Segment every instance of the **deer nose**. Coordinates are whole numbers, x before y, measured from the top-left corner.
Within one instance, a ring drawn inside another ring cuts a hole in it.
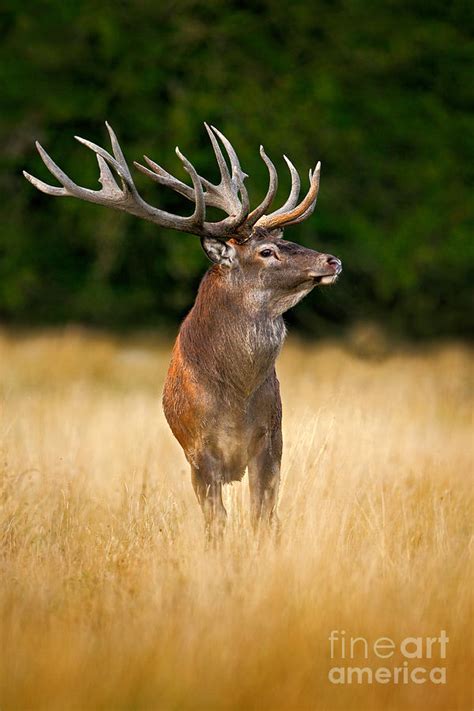
[[[326,264],[333,268],[335,272],[339,273],[342,269],[342,263],[340,259],[331,255],[328,255],[326,259]]]

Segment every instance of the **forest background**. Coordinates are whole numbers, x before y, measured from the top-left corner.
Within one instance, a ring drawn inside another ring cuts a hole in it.
[[[288,315],[294,328],[311,336],[343,332],[358,322],[378,323],[394,335],[411,339],[473,336],[469,291],[473,260],[473,208],[468,186],[473,177],[474,153],[472,7],[461,0],[449,3],[394,0],[381,3],[353,0],[223,2],[219,0],[106,2],[52,0],[25,6],[9,0],[2,9],[0,138],[3,145],[1,179],[3,210],[0,238],[0,322],[22,326],[78,323],[116,329],[138,327],[172,331],[189,308],[207,263],[196,238],[166,231],[132,217],[70,199],[50,199],[23,181],[22,169],[54,183],[34,149],[36,138],[78,183],[98,188],[95,157],[72,139],[77,134],[107,147],[105,119],[115,128],[130,164],[145,153],[185,180],[173,147],[178,144],[202,174],[214,180],[217,168],[202,122],[215,124],[230,138],[239,153],[253,206],[265,195],[268,177],[258,149],[261,142],[280,170],[280,187],[275,207],[286,199],[290,179],[281,154],[286,153],[297,166],[306,187],[307,170],[322,160],[322,179],[318,207],[312,219],[287,231],[287,238],[341,257],[345,269],[336,289],[321,290]],[[189,202],[138,174],[139,189],[154,205],[189,215]]]

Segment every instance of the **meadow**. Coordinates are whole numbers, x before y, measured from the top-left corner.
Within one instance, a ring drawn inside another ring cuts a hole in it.
[[[200,510],[195,500],[184,455],[170,433],[161,410],[160,393],[170,353],[170,342],[146,334],[123,338],[73,328],[54,332],[0,333],[0,707],[2,711],[137,710],[362,711],[454,710],[471,709],[472,628],[470,558],[472,511],[472,426],[471,353],[463,344],[450,343],[418,349],[399,347],[369,359],[340,343],[309,344],[289,339],[278,362],[284,409],[284,454],[280,514],[282,530],[281,541],[255,537],[249,525],[247,481],[227,487],[225,494],[229,518],[225,540],[219,549],[206,547]],[[446,667],[446,683],[330,683],[329,669],[344,664],[390,668],[405,661],[398,650],[391,659],[365,658],[360,644],[354,660],[331,659],[329,637],[332,631],[373,641],[378,638],[437,637],[443,629],[449,637],[446,658],[410,659],[410,665]]]

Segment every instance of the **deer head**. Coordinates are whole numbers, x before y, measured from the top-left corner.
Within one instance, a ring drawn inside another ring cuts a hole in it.
[[[62,186],[51,186],[25,172],[24,176],[39,190],[52,196],[71,196],[133,214],[160,226],[194,234],[200,237],[202,246],[208,257],[235,278],[240,278],[256,295],[275,303],[276,312],[281,313],[298,301],[316,285],[334,283],[342,268],[340,260],[330,255],[320,253],[282,239],[284,228],[307,219],[315,208],[319,189],[320,163],[309,174],[309,191],[299,203],[300,181],[297,170],[288,158],[284,156],[291,175],[291,189],[288,199],[278,210],[267,213],[278,188],[277,171],[261,145],[260,154],[269,171],[269,187],[261,204],[251,211],[244,181],[247,176],[242,170],[236,152],[227,138],[214,127],[205,124],[216,158],[220,172],[220,182],[216,185],[199,175],[190,161],[176,147],[176,152],[192,182],[192,187],[177,179],[148,157],[143,156],[147,166],[134,162],[135,167],[157,183],[167,186],[194,203],[194,212],[188,217],[174,215],[148,204],[139,194],[116,136],[110,125],[106,123],[111,142],[113,155],[101,147],[79,136],[75,138],[94,152],[99,164],[101,189],[97,191],[78,186],[66,175],[37,142],[37,149],[47,168]],[[206,207],[218,208],[228,216],[216,222],[206,221]],[[230,165],[230,171],[220,145],[225,149]]]

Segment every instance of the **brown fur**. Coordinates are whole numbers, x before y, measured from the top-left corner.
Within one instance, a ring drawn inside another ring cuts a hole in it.
[[[282,448],[281,421],[281,402],[274,364],[284,340],[285,330],[282,313],[296,303],[314,287],[320,277],[335,277],[339,271],[329,261],[334,258],[285,241],[275,235],[260,229],[244,244],[229,240],[230,257],[212,267],[203,278],[193,307],[183,323],[176,342],[164,390],[163,403],[165,415],[191,466],[193,484],[208,527],[222,529],[226,515],[222,500],[222,484],[242,479],[248,467],[253,523],[275,519]],[[266,248],[273,251],[271,259],[261,254]]]

